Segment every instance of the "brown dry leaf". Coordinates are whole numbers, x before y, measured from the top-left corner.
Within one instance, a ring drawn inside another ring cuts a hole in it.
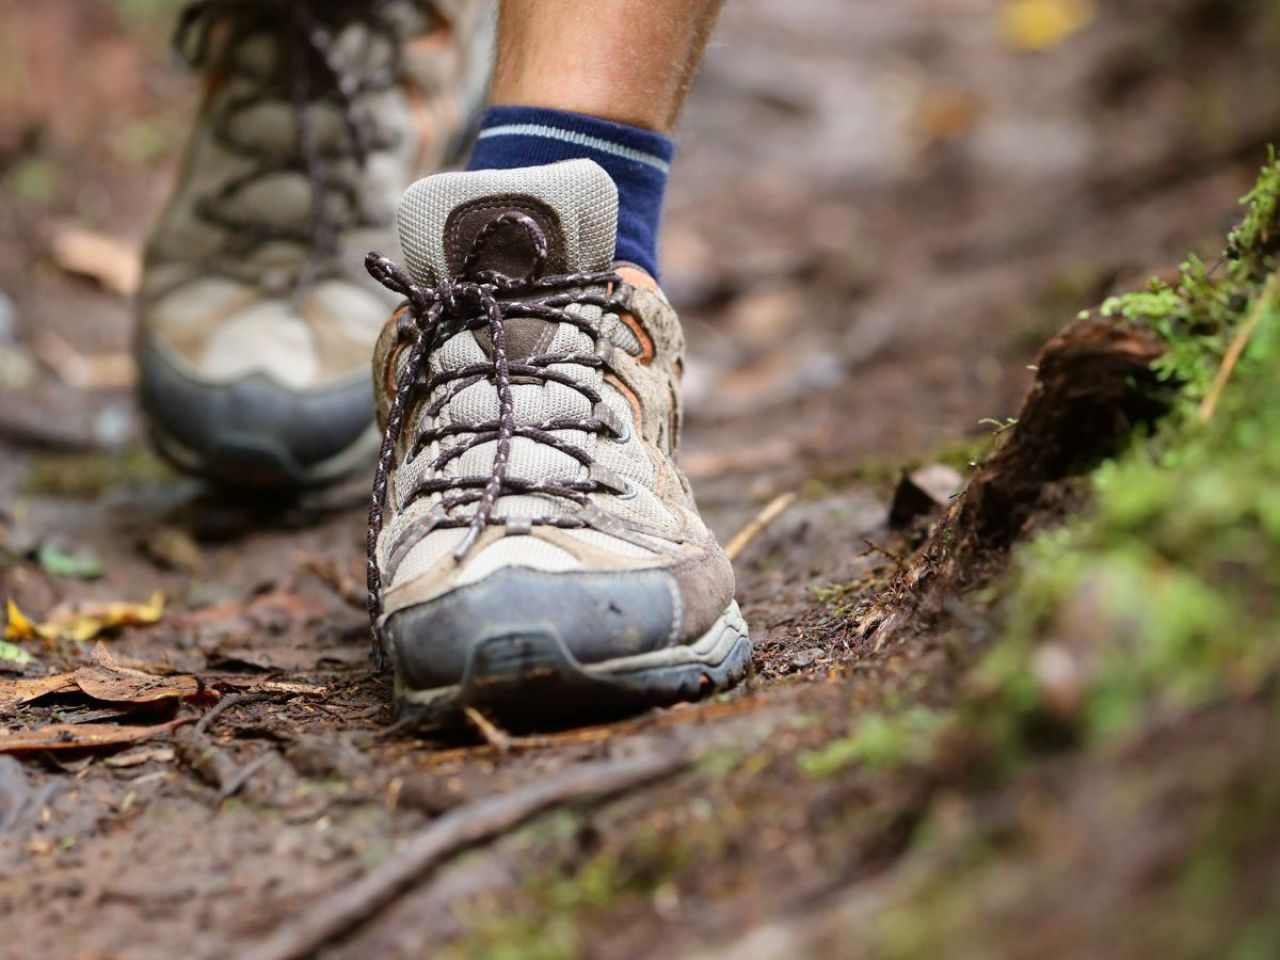
[[[33,342],[33,351],[39,360],[48,367],[68,386],[80,390],[122,389],[133,385],[137,378],[136,363],[130,354],[121,352],[86,355],[81,353],[67,341],[50,329],[38,331]]]
[[[122,239],[93,231],[74,223],[63,223],[56,227],[52,238],[50,251],[53,261],[66,272],[95,280],[107,289],[124,297],[130,297],[137,291],[141,275],[141,252],[136,245]]]
[[[188,573],[198,572],[203,562],[203,555],[201,549],[190,532],[183,528],[170,525],[162,525],[149,532],[138,544],[147,557],[162,568]]]
[[[340,558],[329,556],[319,556],[303,552],[298,554],[296,558],[299,565],[327,586],[346,603],[356,609],[365,609],[367,604],[367,588],[360,578]]]
[[[981,105],[973,98],[957,91],[935,90],[927,93],[917,106],[911,125],[926,143],[951,142],[962,138],[972,132],[981,116]]]
[[[114,672],[98,666],[81,668],[75,672],[75,683],[83,693],[92,699],[116,703],[145,704],[168,700],[189,699],[201,696],[204,690],[198,680],[191,676],[156,676]]]
[[[83,693],[93,699],[115,703],[148,704],[165,700],[198,698],[211,693],[197,678],[189,675],[157,675],[120,665],[100,640],[93,650],[94,666],[80,668],[74,675],[76,684]]]
[[[106,766],[117,768],[134,767],[153,760],[161,762],[173,762],[176,753],[172,747],[158,746],[156,747],[144,747],[126,752],[110,757],[103,761]]]
[[[37,678],[22,678],[15,680],[0,680],[0,706],[12,706],[24,704],[50,694],[76,691],[75,673],[63,673]]]
[[[93,700],[116,704],[144,705],[169,700],[197,699],[206,696],[217,696],[195,677],[188,675],[155,675],[122,666],[114,660],[100,641],[94,651],[95,664],[70,672],[38,678],[27,678],[10,681],[0,681],[0,705],[21,705],[48,695],[80,692]]]
[[[101,748],[143,741],[193,721],[195,717],[181,717],[165,723],[143,726],[112,724],[58,724],[31,730],[0,733],[0,754],[48,750],[80,750]]]

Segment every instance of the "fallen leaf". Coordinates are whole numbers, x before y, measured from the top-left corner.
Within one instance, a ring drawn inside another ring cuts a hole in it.
[[[136,363],[130,354],[122,352],[87,355],[81,353],[67,341],[50,329],[43,329],[36,334],[32,345],[34,354],[67,385],[78,390],[126,389],[136,383],[137,373]]]
[[[1097,12],[1095,0],[1011,0],[1001,7],[999,15],[1001,31],[1007,43],[1013,48],[1026,51],[1040,51],[1054,47],[1092,22]]]
[[[154,529],[139,542],[140,548],[147,557],[163,569],[169,569],[189,573],[195,573],[201,568],[203,558],[201,549],[189,532],[183,528],[169,525],[163,525]]]
[[[301,567],[309,572],[327,586],[340,598],[355,609],[367,609],[367,588],[363,581],[338,557],[324,557],[300,552],[297,556],[297,561]]]
[[[73,223],[63,223],[56,228],[52,238],[50,252],[53,260],[63,271],[93,279],[109,290],[122,296],[131,296],[137,291],[141,275],[141,252],[136,245],[122,239],[93,231]]]
[[[138,708],[133,704],[117,704],[113,705],[101,704],[95,705],[91,702],[77,707],[59,707],[55,718],[64,725],[70,724],[79,725],[104,721],[124,721],[132,716]]]
[[[95,749],[143,741],[194,721],[194,717],[187,716],[156,725],[138,726],[115,724],[58,724],[30,730],[0,733],[0,754],[46,750],[72,750]]]
[[[11,597],[6,604],[6,622],[4,634],[4,640],[15,641],[41,639],[42,637],[38,626],[23,613]]]
[[[24,678],[8,681],[0,681],[0,705],[6,706],[21,705],[51,694],[58,693],[72,692],[77,689],[74,672],[34,678]]]
[[[0,681],[0,705],[22,705],[53,694],[82,693],[92,700],[115,704],[145,705],[168,700],[196,699],[206,696],[217,697],[193,675],[156,675],[120,666],[100,642],[94,652],[95,664],[80,668],[75,671],[36,678],[26,678],[10,681]]]
[[[136,766],[154,760],[161,762],[173,762],[176,753],[172,747],[158,746],[156,747],[146,747],[128,751],[108,758],[103,761],[106,766],[117,768],[122,768]]]
[[[32,661],[32,655],[24,649],[6,641],[0,641],[0,667],[9,666],[19,669]]]
[[[164,610],[164,595],[157,590],[146,603],[111,602],[78,604],[70,607],[55,609],[44,622],[37,624],[24,615],[12,600],[9,601],[5,638],[12,640],[42,639],[87,642],[105,633],[125,627],[149,625],[159,622]]]
[[[291,694],[300,696],[323,697],[328,694],[328,688],[323,686],[317,686],[285,681],[262,681],[251,688],[256,691]]]
[[[911,124],[926,143],[950,142],[960,139],[972,132],[981,116],[981,106],[976,100],[965,94],[953,91],[936,90],[927,92],[917,106]]]
[[[188,699],[200,696],[203,690],[198,680],[191,676],[151,676],[144,678],[113,673],[98,667],[87,667],[76,671],[75,680],[80,690],[93,699],[118,703],[144,704],[173,699]]]
[[[71,552],[47,542],[41,544],[36,553],[36,561],[46,572],[58,576],[74,577],[87,580],[100,578],[104,572],[102,563],[91,551],[83,550]]]

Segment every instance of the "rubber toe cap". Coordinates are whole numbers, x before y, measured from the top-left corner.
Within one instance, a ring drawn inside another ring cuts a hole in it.
[[[361,443],[375,429],[371,378],[360,378],[328,388],[301,392],[288,389],[260,373],[224,384],[202,383],[179,368],[152,344],[143,349],[140,366],[141,402],[164,450],[183,467],[225,484],[249,487],[295,487],[333,480],[333,463]]]
[[[571,657],[584,666],[670,647],[677,634],[681,616],[674,577],[662,569],[555,573],[511,566],[431,600],[393,613],[387,619],[384,630],[403,685],[413,690],[429,690],[463,683],[477,667],[475,652],[499,638],[532,635],[551,638]],[[521,670],[520,664],[498,665],[486,662],[486,669]]]

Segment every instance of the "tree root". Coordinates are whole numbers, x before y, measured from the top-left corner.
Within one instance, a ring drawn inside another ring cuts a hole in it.
[[[501,835],[546,810],[569,802],[608,797],[672,774],[686,765],[690,757],[682,752],[579,764],[550,777],[537,779],[506,794],[487,797],[458,808],[440,817],[411,838],[386,861],[356,882],[320,900],[298,916],[285,922],[267,937],[235,953],[242,960],[294,960],[309,955],[327,943],[344,936],[368,920],[433,867],[459,851]]]
[[[1046,344],[1039,357],[1037,377],[1004,444],[990,455],[905,569],[857,616],[856,634],[881,648],[908,624],[930,623],[942,612],[946,599],[982,583],[1003,567],[1009,549],[1043,513],[1064,499],[1060,482],[1085,472],[1121,449],[1139,425],[1155,423],[1170,407],[1173,385],[1159,383],[1150,365],[1164,353],[1164,344],[1153,332],[1117,319],[1092,317],[1074,322]]]

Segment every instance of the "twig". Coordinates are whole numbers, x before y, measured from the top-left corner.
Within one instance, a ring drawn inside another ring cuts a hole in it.
[[[175,757],[201,780],[217,790],[217,806],[241,791],[258,772],[278,755],[272,750],[240,767],[229,754],[210,739],[194,729],[190,732],[175,738]]]
[[[221,699],[204,714],[197,723],[193,731],[195,738],[203,737],[215,719],[231,707],[269,699],[269,695],[265,693],[235,693]]]
[[[207,737],[197,733],[193,731],[175,737],[175,755],[177,760],[207,784],[221,791],[229,783],[233,782],[239,771],[233,759]]]
[[[773,522],[798,500],[798,494],[793,491],[779,495],[772,500],[744,527],[729,541],[725,548],[725,552],[730,561],[735,561],[752,542]]]
[[[496,749],[501,753],[505,753],[509,750],[512,737],[473,707],[467,705],[463,711],[467,719],[478,731],[488,744]]]
[[[1274,305],[1280,278],[1280,272],[1270,277],[1246,319],[1239,329],[1223,358],[1214,380],[1199,409],[1200,422],[1206,422],[1212,418],[1222,394],[1229,382],[1237,365],[1267,310]]]
[[[562,738],[538,735],[530,736],[514,736],[505,731],[475,708],[468,706],[463,708],[466,718],[478,731],[488,744],[500,753],[504,754],[514,749],[543,749],[557,746],[564,742]]]
[[[219,805],[235,795],[246,785],[253,776],[276,758],[277,754],[273,750],[268,752],[247,764],[233,775],[219,790],[217,801]]]
[[[903,568],[909,559],[908,555],[890,550],[887,546],[874,542],[871,538],[863,536],[862,541],[867,549],[858,555],[859,559],[879,554],[892,562],[896,568]]]
[[[416,834],[388,860],[357,881],[321,899],[295,918],[284,922],[271,934],[236,953],[240,960],[294,960],[308,956],[327,943],[343,935],[369,919],[432,868],[456,852],[501,835],[546,810],[569,802],[608,797],[674,773],[688,763],[688,754],[679,752],[667,755],[652,754],[616,760],[579,764],[551,777],[536,780],[504,795],[490,796],[457,808],[439,818]]]

